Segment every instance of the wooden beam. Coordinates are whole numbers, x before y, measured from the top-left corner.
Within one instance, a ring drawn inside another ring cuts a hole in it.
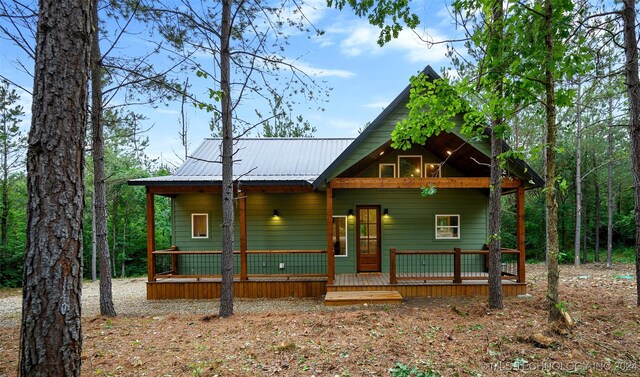
[[[221,193],[221,186],[217,185],[201,185],[179,186],[175,186],[147,186],[147,191],[157,195],[173,195],[195,193]],[[243,192],[267,192],[276,193],[299,192],[313,192],[313,187],[310,184],[306,185],[242,185]]]
[[[147,225],[146,229],[147,233],[147,250],[148,272],[148,281],[150,282],[155,281],[155,257],[153,253],[155,250],[155,215],[154,194],[148,191],[147,190],[146,197],[146,219]]]
[[[174,195],[178,194],[201,193],[221,193],[221,186],[209,186],[199,185],[197,186],[147,186],[147,192],[158,195]]]
[[[238,191],[239,199],[240,225],[240,280],[248,280],[247,271],[247,232],[246,209],[246,203],[247,193],[242,191]]]
[[[326,215],[327,243],[327,285],[331,285],[334,283],[335,271],[335,264],[334,266],[335,259],[333,243],[333,205],[332,190],[329,186],[326,190]]]
[[[309,184],[310,185],[267,185],[261,186],[255,185],[243,185],[243,191],[256,192],[282,193],[293,192],[310,192],[314,191],[313,186]]]
[[[517,221],[516,236],[517,248],[520,253],[518,259],[518,283],[525,283],[525,263],[526,259],[525,244],[525,190],[523,184],[517,188],[516,195],[516,213]]]
[[[340,189],[418,189],[422,186],[434,185],[436,188],[443,189],[462,188],[466,189],[481,188],[490,188],[490,177],[449,177],[447,178],[334,178],[329,184],[329,188]],[[521,181],[518,179],[503,179],[502,188],[517,188],[521,186]]]

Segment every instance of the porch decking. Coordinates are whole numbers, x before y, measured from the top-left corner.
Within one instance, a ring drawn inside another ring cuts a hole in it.
[[[280,277],[274,276],[253,278],[244,282],[237,277],[234,281],[234,296],[241,298],[276,298],[293,297],[297,298],[322,296],[329,292],[364,291],[396,291],[405,298],[418,297],[479,296],[488,295],[488,282],[476,276],[473,280],[465,280],[461,283],[454,283],[442,280],[420,280],[402,281],[396,284],[390,284],[390,273],[366,273],[364,274],[336,274],[334,284],[328,285],[326,277]],[[220,297],[221,289],[221,278],[167,278],[147,283],[147,299],[153,300],[164,299],[214,299]],[[503,283],[503,295],[512,296],[526,293],[526,283],[519,283],[513,280],[505,279]]]

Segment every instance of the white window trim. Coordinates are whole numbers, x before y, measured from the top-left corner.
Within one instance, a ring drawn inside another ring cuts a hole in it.
[[[425,178],[429,178],[433,177],[438,178],[442,177],[442,163],[434,163],[426,162],[424,165],[424,176]],[[428,176],[427,173],[427,166],[429,165],[434,165],[438,166],[437,171],[437,175],[433,176],[429,174]]]
[[[419,165],[421,170],[419,176],[419,177],[423,177],[423,156],[421,155],[398,155],[397,162],[397,170],[396,177],[400,177],[400,159],[403,158],[418,158],[421,160],[420,161]]]
[[[340,215],[332,216],[334,218],[345,218],[345,254],[343,255],[335,255],[334,253],[334,257],[338,257],[341,258],[346,257],[348,256],[349,246],[348,238],[349,230],[348,232],[349,224],[349,216]]]
[[[379,178],[382,178],[382,170],[383,166],[392,166],[393,168],[393,175],[394,179],[397,175],[396,170],[396,164],[392,163],[380,163],[379,166]]]
[[[209,228],[208,213],[192,213],[191,216],[191,227],[192,239],[208,239],[209,237]],[[196,216],[205,216],[206,224],[206,235],[204,236],[195,236],[194,233],[194,217]]]
[[[434,229],[435,233],[435,239],[439,240],[443,240],[460,239],[461,234],[461,230],[460,215],[458,214],[436,214],[435,217],[435,225]],[[458,223],[457,227],[455,226],[450,226],[447,228],[457,228],[458,232],[457,233],[457,237],[439,237],[438,234],[438,217],[454,217],[454,216],[458,218]]]

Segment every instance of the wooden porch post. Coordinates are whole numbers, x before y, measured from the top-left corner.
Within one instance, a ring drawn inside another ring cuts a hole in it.
[[[326,192],[326,216],[327,226],[326,224],[327,232],[327,284],[331,286],[334,282],[335,270],[334,262],[335,260],[333,242],[333,228],[332,224],[333,222],[332,189],[331,187],[327,187]]]
[[[389,270],[390,276],[390,284],[397,284],[396,265],[396,249],[391,247],[390,252]]]
[[[455,249],[454,247],[454,278],[453,283],[460,284],[462,283],[461,264],[461,249],[456,247]]]
[[[244,281],[248,280],[247,265],[247,234],[246,211],[246,200],[247,192],[238,191],[239,199],[240,221],[240,280]]]
[[[516,235],[517,249],[519,250],[518,259],[518,276],[517,280],[520,284],[525,282],[525,262],[526,258],[525,249],[525,223],[524,219],[525,209],[525,192],[524,185],[522,184],[517,188],[516,195],[516,206],[517,222]]]
[[[149,192],[149,188],[147,188],[146,199],[146,211],[147,233],[147,249],[148,271],[148,281],[152,282],[156,280],[155,275],[156,274],[155,267],[155,258],[153,253],[155,250],[156,243],[155,240],[155,215],[154,194]]]

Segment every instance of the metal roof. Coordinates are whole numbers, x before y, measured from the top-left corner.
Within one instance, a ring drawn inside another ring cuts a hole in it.
[[[354,140],[351,138],[241,138],[234,141],[234,179],[244,183],[253,182],[281,184],[290,183],[312,183],[347,147]],[[129,180],[130,184],[137,185],[157,185],[177,183],[186,184],[218,184],[222,181],[221,138],[209,138],[204,140],[188,159],[172,176],[157,177]]]

